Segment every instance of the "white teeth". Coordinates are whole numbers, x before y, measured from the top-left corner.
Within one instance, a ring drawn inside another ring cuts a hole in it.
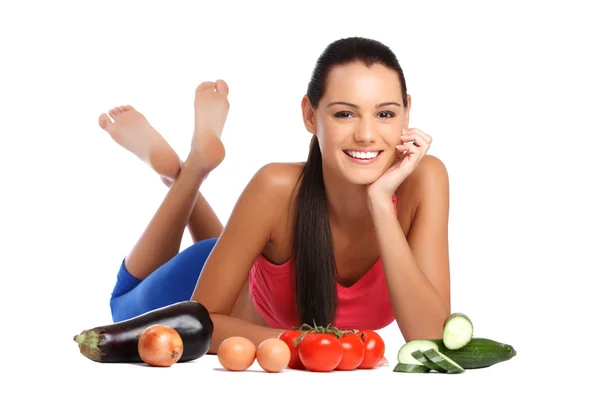
[[[354,158],[365,159],[371,159],[376,157],[379,153],[380,152],[366,152],[350,151],[346,151],[344,152]]]

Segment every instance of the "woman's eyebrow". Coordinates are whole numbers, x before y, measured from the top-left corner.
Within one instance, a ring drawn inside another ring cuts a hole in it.
[[[354,108],[359,109],[360,107],[354,104],[346,102],[339,101],[337,102],[333,102],[328,104],[327,107],[329,107],[335,105],[343,105]],[[402,107],[400,103],[396,102],[385,102],[376,105],[376,108],[381,108],[387,106],[394,105],[400,107]]]

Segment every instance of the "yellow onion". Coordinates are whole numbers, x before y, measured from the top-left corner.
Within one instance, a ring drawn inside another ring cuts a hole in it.
[[[138,340],[138,351],[141,358],[145,363],[151,366],[162,367],[168,367],[175,363],[181,358],[183,351],[183,342],[181,337],[175,329],[164,325],[157,324],[149,327],[143,331]]]

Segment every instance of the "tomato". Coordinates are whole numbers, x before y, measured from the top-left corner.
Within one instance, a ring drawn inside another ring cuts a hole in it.
[[[385,345],[383,340],[379,334],[372,330],[362,330],[357,333],[362,338],[365,349],[365,354],[363,360],[358,368],[361,369],[371,369],[376,367],[380,363],[384,356],[385,350]]]
[[[293,345],[293,342],[303,333],[294,329],[289,329],[281,333],[278,338],[284,341],[288,346],[290,348],[291,356],[290,360],[288,364],[288,368],[295,369],[305,369],[303,364],[299,357],[298,352],[298,347]]]
[[[352,333],[348,333],[338,339],[342,345],[343,351],[342,360],[336,368],[338,370],[343,370],[347,371],[356,369],[360,365],[364,358],[365,352],[365,347],[359,335]]]
[[[311,332],[305,335],[301,340],[298,346],[298,353],[301,360],[307,370],[317,372],[329,372],[334,370],[339,364],[343,356],[343,349],[342,345],[336,336],[332,334]]]

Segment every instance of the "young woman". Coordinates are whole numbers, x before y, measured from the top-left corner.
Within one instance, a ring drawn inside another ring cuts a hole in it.
[[[407,92],[405,77],[394,53],[380,42],[363,38],[346,38],[330,43],[318,60],[301,105],[305,127],[313,136],[306,163],[269,163],[256,172],[238,200],[224,229],[199,189],[206,176],[223,161],[225,152],[220,138],[229,109],[227,84],[221,80],[203,83],[195,90],[195,129],[188,157],[183,161],[141,114],[130,106],[117,107],[99,117],[99,124],[115,141],[150,165],[170,189],[140,238],[121,265],[110,303],[115,322],[179,301],[192,299],[201,303],[210,311],[215,327],[210,353],[214,353],[226,337],[241,335],[256,343],[302,323],[336,326],[341,329],[381,329],[396,321],[404,339],[441,337],[443,321],[450,313],[448,238],[449,190],[447,170],[439,159],[427,154],[432,139],[428,134],[409,126],[411,99]],[[195,244],[179,253],[182,236],[187,225]]]

